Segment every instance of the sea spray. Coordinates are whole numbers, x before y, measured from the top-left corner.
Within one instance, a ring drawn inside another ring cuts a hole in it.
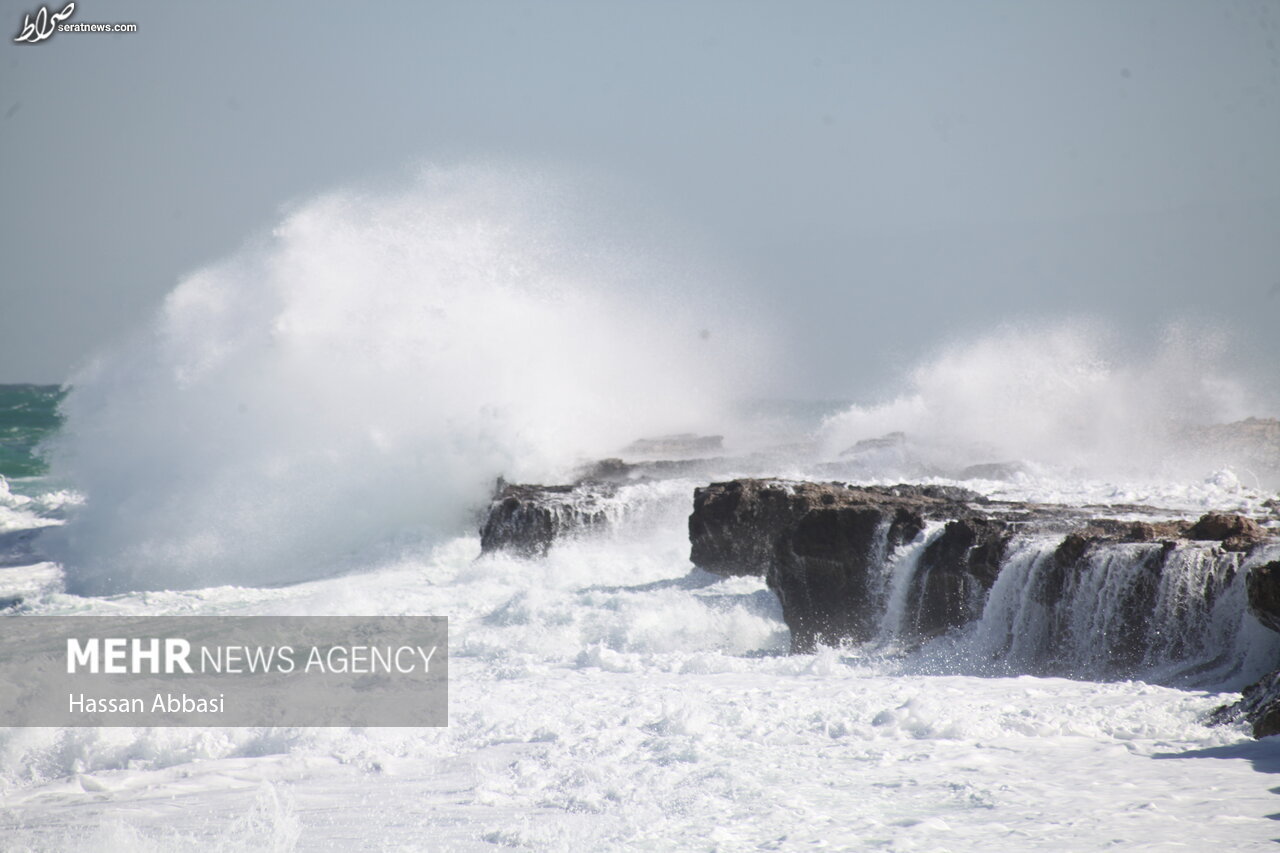
[[[431,170],[396,195],[334,193],[294,210],[264,244],[186,278],[167,298],[151,324],[121,349],[103,354],[76,376],[62,408],[67,426],[51,450],[55,468],[87,495],[87,504],[50,548],[66,566],[68,590],[85,593],[287,582],[364,564],[377,548],[464,531],[497,475],[525,481],[554,480],[581,458],[608,454],[640,435],[702,428],[714,422],[727,399],[750,391],[737,380],[763,359],[762,341],[747,330],[739,299],[720,300],[704,282],[698,289],[630,249],[611,253],[598,232],[574,231],[572,198],[545,181],[496,169]]]
[[[959,473],[967,466],[989,463],[1022,463],[1021,468],[1061,477],[1093,476],[1150,479],[1200,479],[1236,461],[1216,447],[1198,447],[1193,453],[1179,440],[1187,429],[1268,414],[1271,408],[1222,367],[1226,349],[1221,333],[1188,325],[1172,326],[1147,353],[1131,341],[1126,347],[1104,324],[1077,319],[1001,326],[980,338],[953,343],[909,371],[905,389],[888,401],[873,405],[856,405],[826,419],[820,433],[828,455],[834,457],[859,442],[897,433],[896,455],[887,458],[863,456],[881,476],[910,476],[933,472]]]

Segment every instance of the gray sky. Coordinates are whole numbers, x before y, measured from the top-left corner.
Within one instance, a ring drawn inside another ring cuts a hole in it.
[[[1171,318],[1204,318],[1229,325],[1243,360],[1264,379],[1280,373],[1280,3],[1184,2],[497,3],[327,4],[78,0],[74,21],[137,22],[138,34],[59,34],[43,44],[0,46],[1,187],[0,381],[61,381],[90,352],[139,323],[184,273],[224,256],[277,220],[283,204],[354,181],[387,179],[414,162],[498,159],[582,166],[644,191],[645,208],[731,264],[746,296],[759,301],[789,343],[793,396],[863,396],[942,338],[973,333],[1001,319],[1081,314],[1109,319],[1141,339]],[[0,30],[16,35],[30,3],[2,0]]]

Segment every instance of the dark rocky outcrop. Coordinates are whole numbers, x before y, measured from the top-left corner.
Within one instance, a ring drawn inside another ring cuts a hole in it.
[[[908,599],[915,604],[911,611],[911,623],[907,628],[919,636],[935,636],[968,623],[979,616],[985,594],[995,582],[1012,531],[1006,523],[972,515],[948,522],[942,533],[929,544],[922,555]]]
[[[1254,737],[1259,738],[1280,734],[1280,669],[1264,677],[1257,682],[1245,688],[1239,701],[1218,708],[1209,715],[1206,722],[1211,725],[1222,725],[1244,721],[1250,723]]]
[[[791,628],[793,650],[809,650],[818,642],[833,644],[843,639],[868,639],[874,632],[876,609],[868,604],[876,600],[876,571],[880,555],[875,552],[882,541],[897,544],[913,539],[923,527],[923,516],[906,504],[878,506],[872,503],[858,503],[856,498],[844,504],[821,504],[803,513],[794,525],[785,525],[777,538],[765,572],[767,582],[779,598],[787,624]],[[881,538],[882,526],[888,529]]]
[[[893,515],[897,525],[891,535],[899,543],[912,539],[922,527],[925,507],[936,513],[944,512],[944,507],[958,508],[966,502],[985,502],[982,496],[959,487],[939,486],[852,487],[837,483],[827,484],[760,479],[745,479],[713,484],[694,490],[694,508],[689,520],[692,563],[718,574],[766,576],[780,535],[805,516],[815,511],[822,517],[848,519],[850,508],[870,510],[879,518],[886,511]],[[819,530],[816,520],[810,529]]]
[[[609,519],[602,509],[613,502],[621,486],[681,478],[689,478],[707,481],[728,471],[748,473],[769,469],[777,464],[777,457],[766,453],[733,457],[708,457],[624,460],[613,456],[582,465],[573,474],[569,483],[561,485],[509,484],[500,477],[481,524],[482,553],[504,551],[528,557],[544,556],[554,541],[573,534],[601,530],[609,525]],[[641,439],[631,447],[673,450],[719,447],[720,437],[683,435],[657,439]]]
[[[1267,538],[1267,532],[1255,521],[1246,517],[1233,514],[1210,513],[1201,517],[1186,533],[1187,539],[1220,541],[1224,550],[1233,551],[1246,551]]]
[[[982,652],[998,663],[1008,654],[1021,672],[1131,678],[1159,664],[1187,662],[1190,672],[1222,663],[1214,648],[1205,646],[1210,618],[1227,590],[1246,591],[1249,609],[1262,625],[1280,633],[1280,559],[1260,566],[1261,547],[1274,542],[1276,531],[1240,514],[1210,513],[1196,520],[1180,520],[1145,506],[1060,506],[990,500],[965,488],[923,485],[870,486],[748,478],[714,483],[695,489],[688,524],[693,564],[721,575],[760,575],[779,599],[795,652],[809,652],[816,646],[890,638],[895,642],[920,643],[1001,613],[1031,614],[1030,622],[1009,621],[1009,640],[987,631]],[[562,537],[608,528],[620,517],[624,485],[665,476],[700,476],[718,460],[626,461],[611,459],[584,468],[572,485],[544,486],[499,483],[481,531],[482,549],[539,558]],[[1280,734],[1280,670],[1247,689],[1241,701],[1217,710],[1213,722],[1248,721],[1259,736]],[[1002,572],[1013,566],[1011,553],[1019,556],[1015,587],[1001,586],[1001,607],[982,613]],[[1194,588],[1171,617],[1165,598],[1187,575],[1194,566]]]
[[[765,574],[774,552],[777,539],[785,529],[824,499],[820,488],[805,484],[801,486],[802,494],[797,495],[790,484],[763,480],[739,480],[695,489],[694,508],[689,520],[691,562],[709,571],[728,576]]]
[[[1245,721],[1251,725],[1253,735],[1259,738],[1280,734],[1280,670],[1276,670],[1253,684],[1245,688],[1239,701],[1220,707],[1210,714],[1207,721],[1211,726]],[[1280,632],[1280,559],[1253,568],[1245,578],[1249,610],[1269,630]]]
[[[1274,631],[1280,632],[1280,559],[1252,569],[1246,578],[1246,586],[1249,610],[1261,624]]]
[[[599,482],[557,486],[507,484],[500,481],[481,530],[481,553],[505,551],[526,557],[543,557],[554,541],[568,534],[606,525],[609,518],[602,503],[613,494],[616,487],[608,483]]]
[[[750,472],[772,464],[773,460],[762,455],[728,458],[724,457],[626,460],[614,457],[583,464],[574,472],[570,483],[561,485],[509,484],[500,477],[481,524],[482,553],[503,551],[527,557],[543,557],[555,541],[570,535],[605,529],[610,521],[603,508],[612,502],[621,486],[679,478],[709,479],[727,469]],[[719,436],[695,437],[696,441],[718,444]],[[635,443],[660,442],[666,439],[646,439]],[[687,436],[673,436],[670,441],[683,441]]]
[[[884,589],[879,572],[885,553],[915,539],[931,518],[953,518],[952,525],[928,547],[912,598],[921,602],[915,617],[919,631],[932,635],[967,620],[974,585],[990,588],[1009,531],[989,522],[971,507],[987,502],[981,495],[956,487],[932,486],[854,487],[836,483],[801,483],[771,480],[740,480],[697,488],[689,523],[692,563],[723,575],[763,575],[780,600],[795,650],[808,650],[816,644],[871,638]]]
[[[1207,515],[1194,524],[1179,520],[1123,520],[1093,517],[1098,510],[1126,514],[1148,511],[1141,507],[1078,508],[992,501],[958,487],[903,485],[888,487],[746,479],[697,488],[689,524],[692,563],[720,575],[762,575],[779,598],[795,651],[809,651],[817,643],[872,640],[886,606],[886,555],[915,539],[930,521],[945,523],[919,554],[900,631],[921,640],[940,635],[978,619],[1014,536],[1031,533],[1064,534],[1060,544],[1039,574],[1032,594],[1049,608],[1062,598],[1071,580],[1087,570],[1098,549],[1126,543],[1164,543],[1164,547],[1140,549],[1128,558],[1139,560],[1119,604],[1119,617],[1107,642],[1107,663],[1119,672],[1137,665],[1147,649],[1149,624],[1165,562],[1179,543],[1196,538],[1222,542],[1224,550],[1241,550],[1268,538],[1265,529],[1243,516]],[[1068,629],[1066,624],[1050,626],[1049,637]],[[1212,584],[1203,591],[1206,596],[1219,594]]]

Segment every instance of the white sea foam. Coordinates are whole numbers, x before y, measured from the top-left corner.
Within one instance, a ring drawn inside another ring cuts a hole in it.
[[[450,616],[450,726],[442,729],[138,728],[0,730],[0,835],[12,850],[303,850],[364,845],[373,849],[635,849],[787,849],[798,846],[1039,850],[1125,848],[1173,849],[1187,841],[1234,850],[1268,847],[1275,804],[1265,769],[1276,766],[1275,744],[1247,742],[1241,727],[1205,728],[1201,716],[1229,697],[1132,681],[1107,683],[1039,677],[972,677],[962,657],[883,657],[876,649],[821,649],[814,655],[787,656],[788,634],[776,600],[759,578],[724,579],[689,569],[684,521],[693,480],[625,486],[614,524],[597,535],[558,542],[544,560],[478,557],[473,535],[388,558],[365,554],[366,572],[276,588],[215,587],[83,598],[43,585],[25,601],[26,617],[60,613],[436,613]],[[976,656],[1013,630],[1034,645],[1034,598],[1015,554],[971,643]],[[901,614],[892,592],[904,588],[925,533],[886,566],[887,608]],[[1103,566],[1099,575],[1081,578],[1080,603],[1093,602]],[[1239,585],[1218,603],[1240,619]],[[887,611],[883,629],[890,635],[903,618]],[[1169,619],[1203,618],[1173,609]],[[1181,574],[1168,577],[1177,596]]]
[[[476,557],[477,540],[470,536],[364,574],[265,591],[224,587],[188,592],[134,593],[105,600],[55,595],[34,603],[35,612],[437,612],[451,616],[450,727],[443,729],[0,729],[0,833],[17,850],[301,850],[362,844],[373,849],[485,849],[497,844],[528,849],[789,849],[795,846],[1053,850],[1119,846],[1170,850],[1186,840],[1233,849],[1265,848],[1274,833],[1266,816],[1276,809],[1265,769],[1275,762],[1275,745],[1243,743],[1239,728],[1207,729],[1198,720],[1223,697],[1144,684],[905,674],[850,649],[789,657],[777,604],[758,578],[721,579],[691,571],[669,527],[641,549],[630,535],[567,543],[539,562]]]

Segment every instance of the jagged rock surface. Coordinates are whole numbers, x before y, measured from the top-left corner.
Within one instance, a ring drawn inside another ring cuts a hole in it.
[[[924,551],[907,599],[917,605],[911,609],[909,631],[924,637],[935,636],[968,623],[980,615],[981,602],[996,580],[1012,532],[1007,524],[974,515],[947,522],[941,535],[932,541]]]
[[[1243,690],[1240,701],[1220,707],[1210,714],[1208,721],[1212,726],[1244,721],[1250,723],[1254,736],[1259,738],[1280,734],[1280,670],[1276,670]],[[1245,579],[1249,609],[1261,624],[1273,631],[1280,632],[1280,559],[1253,568]]]
[[[1264,677],[1257,682],[1245,688],[1239,701],[1218,708],[1209,715],[1207,722],[1211,725],[1221,725],[1244,721],[1250,723],[1254,737],[1259,738],[1280,734],[1280,669]]]
[[[1220,541],[1225,551],[1245,551],[1266,539],[1268,535],[1257,522],[1249,518],[1234,514],[1210,513],[1201,517],[1187,532],[1187,539]]]
[[[876,603],[877,568],[884,556],[878,550],[895,548],[912,540],[923,530],[927,519],[951,517],[955,524],[931,544],[911,597],[921,603],[915,617],[919,631],[934,635],[966,620],[973,583],[990,587],[1007,532],[987,523],[973,508],[985,502],[984,497],[960,488],[935,486],[853,487],[837,484],[798,483],[770,480],[740,480],[697,488],[689,523],[692,563],[720,575],[763,575],[779,599],[792,636],[793,651],[812,649],[815,643],[870,639],[878,613]]]
[[[618,458],[606,458],[582,466],[575,472],[571,483],[554,485],[508,484],[500,477],[480,527],[482,554],[501,551],[532,558],[544,556],[554,542],[568,536],[605,529],[612,518],[605,508],[614,500],[621,486],[677,478],[704,478],[731,463],[723,458],[666,459],[629,461]],[[765,460],[746,458],[731,461],[736,470],[749,469]]]
[[[1250,610],[1260,623],[1273,631],[1280,632],[1280,559],[1253,569],[1246,578],[1247,597]]]
[[[552,543],[565,535],[607,525],[609,517],[602,502],[612,496],[616,487],[608,483],[596,482],[556,486],[500,484],[481,528],[481,553],[505,551],[526,557],[544,557]]]
[[[927,486],[878,487],[746,479],[697,488],[689,524],[692,563],[720,575],[761,575],[777,595],[792,636],[792,651],[809,651],[817,644],[872,640],[886,604],[883,571],[886,554],[915,539],[931,520],[946,525],[925,547],[907,593],[904,632],[921,639],[937,636],[979,618],[985,598],[998,576],[1011,539],[1022,532],[1066,533],[1036,593],[1047,606],[1059,600],[1071,579],[1084,571],[1097,550],[1109,544],[1165,542],[1165,548],[1144,550],[1120,608],[1121,618],[1108,642],[1110,663],[1119,670],[1138,664],[1145,650],[1147,621],[1153,609],[1163,566],[1177,542],[1197,537],[1222,542],[1223,550],[1243,550],[1267,538],[1266,532],[1249,518],[1209,514],[1197,522],[1157,520],[1135,521],[1090,517],[1091,508],[1070,508],[1032,504],[992,502],[975,493],[953,487]],[[1139,507],[1111,507],[1113,512],[1140,511]],[[1049,635],[1068,629],[1053,625]],[[1204,595],[1218,594],[1216,585]]]

